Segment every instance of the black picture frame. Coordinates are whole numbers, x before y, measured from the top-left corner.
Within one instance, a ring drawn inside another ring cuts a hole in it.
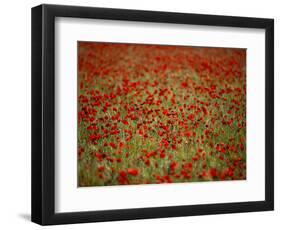
[[[125,220],[134,219],[155,218],[231,213],[274,210],[274,204],[274,20],[270,19],[192,14],[118,9],[85,7],[53,5],[42,5],[32,8],[32,211],[32,221],[42,225],[65,224],[91,222]],[[265,201],[211,204],[165,207],[96,211],[59,213],[55,213],[55,71],[55,17],[121,20],[130,21],[164,23],[202,25],[265,29],[265,95],[265,117],[266,121],[265,134]]]

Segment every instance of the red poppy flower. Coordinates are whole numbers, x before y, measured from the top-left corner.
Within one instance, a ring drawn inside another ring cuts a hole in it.
[[[129,174],[133,176],[137,176],[139,174],[139,170],[135,168],[130,168],[127,170],[128,174]]]
[[[110,141],[110,146],[115,149],[117,146],[115,143],[111,142]]]
[[[212,178],[216,178],[218,175],[217,169],[215,168],[210,168],[209,172],[212,177]]]
[[[161,151],[160,156],[160,158],[165,158],[165,156],[166,156],[164,151]]]
[[[191,114],[187,117],[192,121],[196,120],[195,119],[195,115],[193,114]]]

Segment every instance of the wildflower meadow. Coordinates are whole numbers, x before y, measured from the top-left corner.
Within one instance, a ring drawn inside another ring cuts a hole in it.
[[[127,44],[92,42],[78,42],[78,186],[94,186],[167,183],[236,180],[246,180],[246,50],[233,48],[215,48],[161,45]]]

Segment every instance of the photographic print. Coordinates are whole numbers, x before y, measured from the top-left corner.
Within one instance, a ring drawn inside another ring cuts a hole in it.
[[[274,19],[215,15],[193,13],[153,11],[41,4],[32,8],[31,38],[32,114],[32,138],[31,151],[32,159],[31,220],[41,225],[65,224],[203,215],[211,215],[274,210]]]
[[[91,42],[78,42],[78,183],[79,187],[92,186],[142,184],[236,180],[246,179],[246,49],[195,47],[160,45],[126,44]]]

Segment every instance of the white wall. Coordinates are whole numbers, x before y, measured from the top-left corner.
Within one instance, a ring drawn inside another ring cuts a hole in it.
[[[30,100],[30,32],[30,8],[43,2],[34,0],[26,1],[14,1],[1,1],[1,21],[0,63],[1,68],[0,101],[1,108],[0,117],[0,173],[1,177],[0,202],[0,223],[1,229],[38,229],[39,226],[30,222],[30,167],[30,119],[30,111],[31,107]],[[54,1],[46,1],[44,3],[92,6],[118,8],[123,8],[170,11],[213,14],[275,18],[275,111],[275,167],[275,204],[276,210],[272,212],[249,213],[192,217],[187,217],[160,219],[116,222],[67,226],[68,229],[136,229],[153,228],[170,229],[174,228],[205,229],[260,229],[277,229],[277,225],[281,223],[281,166],[279,168],[281,144],[281,124],[280,120],[281,110],[281,91],[277,91],[280,86],[280,69],[279,65],[281,49],[280,44],[280,7],[277,0],[252,1],[238,0],[233,1],[217,0],[202,0],[184,1],[176,0],[169,1],[159,0],[114,0],[97,0],[93,1],[79,0],[58,0]],[[55,229],[62,229],[66,226],[56,226]]]

